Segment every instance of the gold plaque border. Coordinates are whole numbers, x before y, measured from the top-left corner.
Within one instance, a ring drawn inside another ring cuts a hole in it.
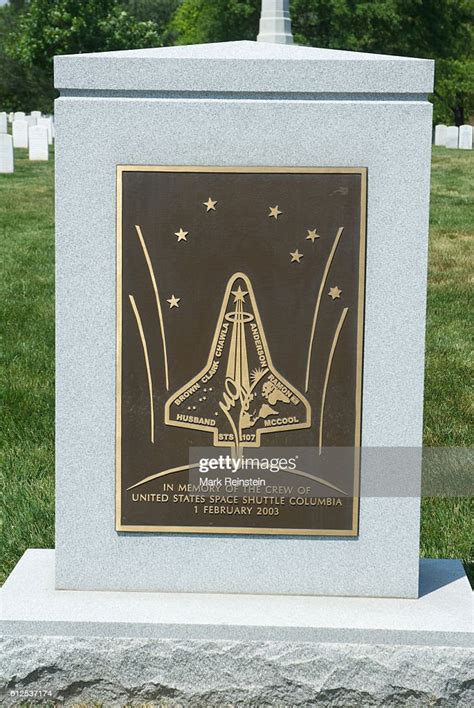
[[[318,536],[356,537],[359,533],[360,448],[361,442],[362,387],[366,254],[367,208],[367,191],[368,171],[367,167],[306,167],[236,166],[116,165],[116,401],[115,442],[115,530],[119,532],[241,535]],[[294,529],[239,527],[238,528],[197,526],[130,526],[121,524],[121,440],[122,432],[121,423],[122,359],[121,355],[122,341],[122,198],[123,194],[122,177],[124,172],[232,173],[345,174],[359,174],[361,178],[359,273],[356,383],[355,458],[352,522],[352,528],[345,530],[311,529]]]

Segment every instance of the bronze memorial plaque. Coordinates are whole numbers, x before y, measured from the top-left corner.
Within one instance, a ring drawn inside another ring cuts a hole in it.
[[[117,171],[117,372],[116,443],[116,527],[117,531],[326,535],[353,536],[358,534],[359,470],[367,173],[365,168],[321,168],[118,166]]]

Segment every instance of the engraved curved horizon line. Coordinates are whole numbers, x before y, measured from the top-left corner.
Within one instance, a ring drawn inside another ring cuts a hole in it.
[[[200,467],[199,462],[191,465],[186,465],[168,469],[158,473],[149,476],[137,483],[127,488],[127,492],[146,483],[162,477],[184,471]],[[327,481],[321,478],[299,470],[294,470],[282,469],[278,470],[310,479],[330,488],[348,497],[348,493]]]
[[[199,462],[191,465],[186,465],[168,469],[158,473],[156,473],[145,478],[139,482],[134,484],[127,488],[127,492],[148,482],[159,478],[165,476],[179,472],[193,469],[199,467]]]
[[[319,432],[319,455],[321,455],[322,447],[324,412],[327,389],[334,355],[337,345],[340,333],[342,329],[349,308],[347,306],[342,312],[337,326],[335,331],[331,348],[328,359],[323,390],[321,404],[321,408]]]
[[[148,268],[155,296],[161,332],[164,361],[165,375],[165,382],[166,390],[169,391],[169,375],[168,366],[167,349],[163,317],[157,283],[151,261],[141,229],[140,225],[135,225],[135,226],[142,248]]]
[[[345,227],[340,227],[336,236],[324,270],[317,298],[314,312],[310,339],[307,362],[305,384],[305,392],[307,392],[309,387],[310,370],[313,346],[315,335],[318,316],[323,291],[325,287],[328,274],[338,245]]]
[[[130,301],[135,317],[141,340],[144,355],[147,374],[150,403],[150,429],[151,427],[150,435],[152,444],[154,444],[154,415],[153,392],[153,385],[147,345],[141,319],[134,297],[129,294]]]

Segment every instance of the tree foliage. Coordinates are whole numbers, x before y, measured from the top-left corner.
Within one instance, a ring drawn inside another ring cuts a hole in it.
[[[47,112],[51,110],[51,102],[49,98],[51,80],[45,76],[43,71],[34,66],[26,66],[8,52],[8,47],[17,25],[18,11],[22,10],[25,3],[20,0],[15,0],[14,3],[0,7],[0,110],[13,111],[21,108],[28,111],[38,109]]]
[[[430,58],[437,60],[437,75],[435,96],[435,120],[465,121],[474,110],[473,73],[472,69],[474,8],[473,0],[293,0],[290,2],[295,40],[299,44],[346,50]],[[238,39],[254,39],[257,35],[260,0],[183,0],[172,21],[177,43],[211,42]]]
[[[258,30],[261,4],[259,0],[210,0],[184,0],[179,6],[171,22],[171,29],[176,38],[176,44],[191,44],[240,40],[255,40]]]
[[[183,44],[238,40],[257,38],[261,0],[80,0],[10,0],[10,6],[0,7],[0,102],[2,108],[51,106],[53,95],[51,65],[55,54],[127,49],[176,43]],[[460,123],[468,120],[474,111],[474,70],[472,57],[474,53],[474,0],[290,0],[295,40],[300,44],[346,50],[431,58],[436,59],[435,120]]]
[[[54,55],[158,46],[162,43],[155,25],[151,20],[139,20],[128,12],[124,3],[116,0],[31,0],[16,7],[2,8],[0,19],[0,33],[3,16],[5,32],[5,48],[0,60],[6,71],[0,85],[0,98],[3,107],[10,108],[19,107],[28,111],[32,107],[51,111],[54,94],[52,75],[52,64]]]
[[[182,0],[121,0],[127,11],[139,21],[150,21],[154,24],[160,38],[160,45],[169,44],[173,43],[173,36],[170,30],[170,21],[174,13]]]
[[[436,68],[435,102],[434,119],[436,123],[442,122],[447,123],[454,122],[455,125],[462,125],[473,119],[474,113],[474,59],[468,58],[461,59],[442,59],[437,61]]]
[[[11,51],[21,61],[26,64],[40,66],[50,66],[54,55],[113,50],[153,46],[159,43],[159,38],[154,25],[151,21],[139,21],[127,12],[123,4],[114,0],[57,0],[31,0],[25,13],[21,15],[18,31],[14,37],[14,46]]]
[[[449,57],[463,53],[468,49],[467,44],[472,37],[473,7],[471,0],[293,0],[291,4],[296,40],[304,44],[334,48],[390,54],[408,55],[431,58]]]

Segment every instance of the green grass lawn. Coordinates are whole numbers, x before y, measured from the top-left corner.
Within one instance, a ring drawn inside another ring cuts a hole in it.
[[[27,547],[54,547],[54,358],[53,163],[29,163],[25,150],[17,150],[15,175],[0,175],[0,261],[2,270],[0,281],[0,461],[3,491],[1,514],[3,529],[0,545],[0,583],[7,576]],[[436,148],[434,152],[431,219],[424,444],[439,447],[472,447],[473,396],[468,384],[473,378],[473,356],[469,336],[472,314],[469,307],[470,266],[474,259],[474,197],[472,189],[474,153]],[[421,554],[430,557],[462,557],[473,574],[473,500],[465,498],[423,499],[422,513]]]
[[[474,152],[435,147],[433,154],[430,226],[427,349],[425,384],[424,429],[424,445],[434,447],[473,447],[474,427],[474,354],[472,345],[474,236]],[[472,498],[438,498],[422,500],[421,555],[429,557],[463,557],[472,584],[474,585],[474,502]]]
[[[0,583],[4,580],[27,547],[54,547],[54,302],[53,193],[54,179],[53,162],[28,162],[27,150],[17,149],[15,153],[15,174],[0,176],[0,462],[0,472],[2,476],[1,519],[3,528],[0,543]]]

